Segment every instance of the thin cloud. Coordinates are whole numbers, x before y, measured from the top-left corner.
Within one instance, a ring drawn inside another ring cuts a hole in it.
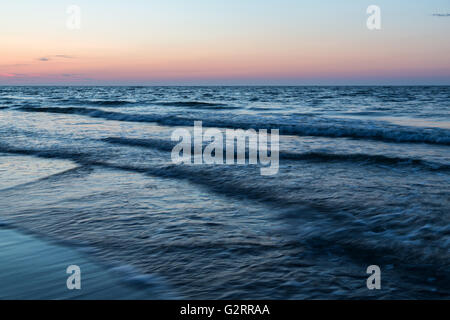
[[[17,67],[29,66],[31,64],[26,63],[28,64],[23,63],[19,63],[17,64],[6,64],[0,65],[0,67],[4,68]]]
[[[16,78],[27,77],[28,75],[29,74],[19,73],[0,73],[0,77]]]
[[[60,55],[56,55],[53,57],[68,59],[72,59],[75,57],[67,55],[59,54]]]
[[[63,73],[58,76],[68,79],[77,80],[94,80],[90,78],[85,76],[84,74],[68,73]]]
[[[46,62],[52,60],[56,58],[63,59],[73,59],[74,57],[69,55],[61,54],[57,54],[59,55],[54,55],[42,57],[36,60]]]

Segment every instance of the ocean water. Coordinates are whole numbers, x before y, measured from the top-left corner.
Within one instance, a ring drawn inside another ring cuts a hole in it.
[[[130,268],[138,279],[158,279],[167,292],[160,295],[196,299],[437,299],[450,297],[450,87],[429,87],[0,87],[0,227],[12,227],[68,245],[87,247],[90,259]],[[178,127],[192,128],[194,121],[202,121],[205,128],[280,129],[280,166],[278,175],[262,176],[258,165],[174,165],[171,160],[171,134]],[[367,290],[368,265],[380,265],[382,290]],[[36,257],[29,253],[24,259],[31,265]]]

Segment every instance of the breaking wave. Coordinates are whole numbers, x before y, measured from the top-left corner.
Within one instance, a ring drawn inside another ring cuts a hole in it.
[[[192,126],[195,120],[202,120],[205,127],[212,127],[238,129],[259,129],[263,128],[272,129],[279,129],[281,134],[290,135],[362,139],[401,143],[421,143],[445,145],[450,145],[450,130],[439,128],[422,128],[416,127],[398,126],[385,123],[381,125],[376,122],[365,122],[353,120],[320,118],[303,118],[293,122],[285,123],[269,121],[251,122],[245,119],[242,121],[236,120],[230,121],[226,119],[201,119],[187,118],[174,115],[142,114],[127,113],[111,111],[107,111],[93,108],[71,107],[62,108],[58,107],[44,107],[40,108],[30,107],[22,107],[17,110],[29,112],[74,114],[109,120],[135,122],[146,122],[169,126]]]

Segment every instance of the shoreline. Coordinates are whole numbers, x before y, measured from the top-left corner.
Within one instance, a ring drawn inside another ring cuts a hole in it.
[[[4,226],[0,226],[0,282],[0,300],[80,300],[105,299],[110,300],[121,299],[136,299],[140,300],[155,299],[163,299],[168,297],[161,297],[160,289],[156,283],[153,284],[154,288],[146,281],[139,282],[144,276],[132,275],[129,267],[108,268],[92,261],[82,253],[73,248],[39,239],[31,235]],[[66,282],[70,274],[65,273],[69,265],[78,265],[81,270],[81,290],[71,290],[67,288]]]

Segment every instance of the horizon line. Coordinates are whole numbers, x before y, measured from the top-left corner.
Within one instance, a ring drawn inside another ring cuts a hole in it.
[[[155,84],[149,85],[141,84],[0,84],[0,87],[346,87],[350,86],[355,87],[405,87],[434,87],[450,86],[450,84],[297,84],[226,84],[163,84],[159,85]]]

